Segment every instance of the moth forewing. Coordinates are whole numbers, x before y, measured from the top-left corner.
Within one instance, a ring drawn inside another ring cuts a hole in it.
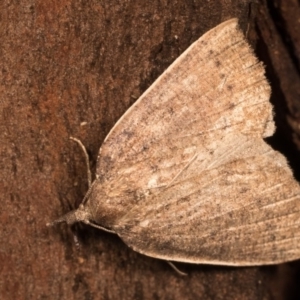
[[[299,208],[300,189],[284,157],[264,142],[263,138],[272,135],[275,129],[271,104],[269,100],[271,89],[265,77],[263,65],[257,59],[238,26],[238,19],[231,19],[210,30],[189,47],[153,84],[122,117],[111,130],[100,149],[97,164],[96,178],[85,202],[78,210],[57,220],[69,222],[81,221],[115,232],[134,250],[152,257],[175,261],[240,266],[274,264],[300,258],[299,217]]]

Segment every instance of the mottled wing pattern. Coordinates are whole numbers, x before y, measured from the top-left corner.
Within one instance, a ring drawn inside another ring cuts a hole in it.
[[[236,19],[232,19],[210,30],[184,52],[156,81],[124,115],[111,130],[100,149],[97,166],[97,179],[104,184],[105,192],[111,198],[137,191],[143,192],[149,189],[157,189],[168,184],[196,154],[205,158],[206,153],[215,149],[217,140],[232,132],[238,132],[255,137],[265,137],[273,134],[272,108],[269,102],[270,88],[264,76],[263,66],[258,62],[240,30]]]
[[[148,197],[145,205],[137,205],[115,225],[114,229],[127,244],[138,252],[154,257],[169,260],[196,263],[203,263],[229,265],[253,265],[272,264],[296,259],[300,257],[300,223],[299,215],[300,211],[299,201],[300,197],[300,189],[287,165],[285,158],[260,139],[231,133],[220,141],[214,153],[210,153],[206,161],[195,158],[170,186],[157,193]]]
[[[102,145],[98,160],[96,194],[103,198],[92,197],[96,213],[99,203],[105,202],[105,209],[113,211],[108,216],[112,221],[111,228],[130,246],[137,251],[155,257],[170,260],[212,264],[245,265],[265,264],[291,260],[299,257],[299,209],[296,205],[300,195],[300,190],[283,156],[272,149],[262,139],[273,134],[274,128],[271,105],[269,101],[270,88],[264,76],[263,66],[258,62],[239,29],[236,19],[232,19],[210,30],[184,52],[158,79],[124,115],[111,131]],[[100,215],[94,221],[101,222]]]

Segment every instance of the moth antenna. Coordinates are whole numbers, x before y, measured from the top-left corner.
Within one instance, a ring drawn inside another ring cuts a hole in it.
[[[88,220],[84,220],[83,222],[88,225],[92,227],[96,228],[109,233],[116,234],[116,232],[112,230],[106,228],[102,226],[92,223]]]
[[[82,142],[78,139],[73,137],[70,137],[70,140],[72,140],[76,142],[81,148],[83,151],[85,158],[87,169],[88,186],[90,189],[92,182],[92,178],[90,166],[89,161],[89,157],[85,147]]]
[[[176,267],[172,262],[168,261],[166,261],[172,268],[175,272],[182,276],[187,276],[188,274],[184,272],[183,272]]]
[[[85,204],[88,199],[91,192],[93,186],[95,182],[96,181],[94,181],[89,188],[84,197],[81,203],[81,205]]]
[[[47,223],[46,226],[50,227],[55,225],[59,223],[65,222],[69,225],[71,225],[77,222],[82,221],[84,222],[89,220],[90,214],[85,210],[83,205],[87,200],[91,192],[93,184],[92,185],[91,178],[91,174],[89,162],[89,157],[85,147],[79,139],[72,137],[69,138],[74,141],[79,144],[79,145],[83,151],[85,158],[87,168],[88,186],[89,188],[78,209],[70,212],[57,219],[52,222]]]

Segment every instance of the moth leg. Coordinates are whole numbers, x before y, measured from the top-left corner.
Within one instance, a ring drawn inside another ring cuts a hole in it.
[[[112,230],[106,229],[106,228],[95,224],[90,222],[89,220],[83,220],[82,222],[88,225],[93,227],[104,231],[110,233],[116,234],[117,233]]]
[[[73,233],[73,237],[76,249],[78,250],[76,251],[80,251],[81,247],[81,244],[80,243],[77,235]]]
[[[90,167],[89,161],[89,157],[85,147],[82,142],[79,139],[72,137],[69,138],[74,141],[79,144],[79,145],[83,151],[85,158],[87,169],[88,186],[90,188],[92,183],[92,179]]]
[[[166,261],[173,269],[175,272],[182,276],[187,276],[188,274],[179,270],[172,262],[168,261]]]

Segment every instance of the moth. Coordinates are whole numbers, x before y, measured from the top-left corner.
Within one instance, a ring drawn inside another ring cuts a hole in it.
[[[147,256],[170,261],[237,266],[245,266],[275,264],[300,258],[300,188],[292,173],[284,156],[270,147],[263,139],[273,134],[275,129],[272,108],[269,100],[271,89],[265,77],[263,64],[258,61],[239,28],[237,19],[230,19],[207,32],[187,49],[153,84],[120,119],[108,134],[100,149],[97,164],[96,178],[79,208],[68,213],[50,224],[82,222],[103,230],[115,233],[132,249]]]

